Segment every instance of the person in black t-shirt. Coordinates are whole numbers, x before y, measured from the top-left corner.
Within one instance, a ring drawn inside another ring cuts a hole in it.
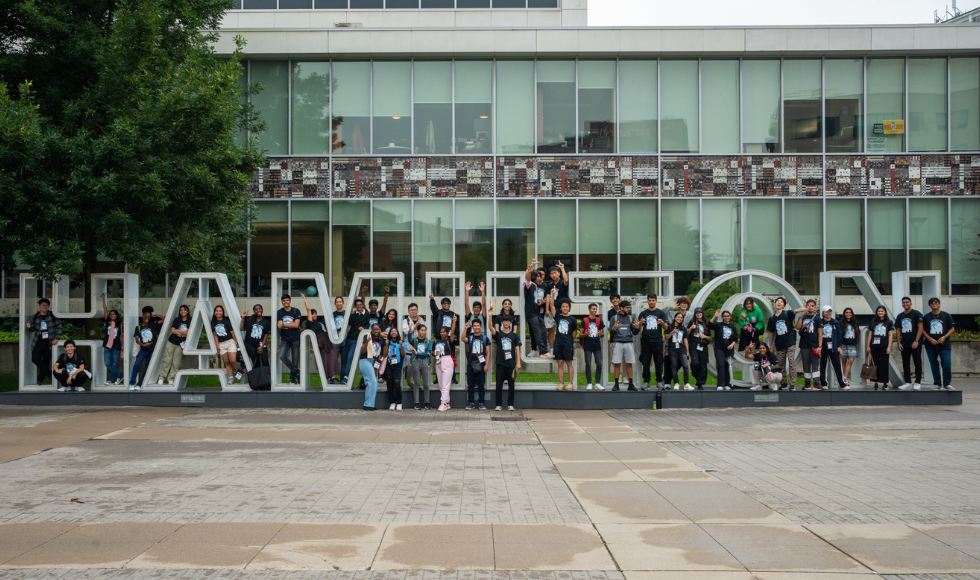
[[[694,390],[689,381],[689,363],[690,357],[688,332],[684,325],[684,316],[683,312],[678,312],[673,316],[673,321],[666,331],[664,335],[668,345],[668,354],[671,360],[672,378],[675,391],[680,389],[679,376],[680,370],[683,369],[685,390]]]
[[[889,381],[889,358],[893,337],[893,325],[887,316],[887,312],[884,306],[879,305],[872,320],[868,325],[869,335],[866,350],[870,360],[877,368],[877,377],[874,383],[874,390],[878,390],[880,382],[883,390],[887,390]]]
[[[844,309],[840,321],[839,319],[842,335],[841,356],[843,368],[843,373],[845,384],[850,385],[850,376],[852,365],[857,358],[858,352],[857,343],[861,333],[860,327],[857,322],[853,310],[849,307]]]
[[[506,381],[508,385],[508,410],[513,411],[515,399],[515,374],[521,369],[520,350],[521,341],[518,334],[514,333],[511,316],[504,315],[495,318],[502,327],[498,330],[492,325],[489,330],[495,346],[496,354],[495,358],[496,388],[496,411],[502,410],[503,396],[503,386]],[[489,306],[489,314],[493,317],[493,307]]]
[[[640,337],[641,348],[640,361],[642,368],[642,382],[640,390],[645,390],[653,385],[650,371],[651,357],[655,366],[655,373],[656,387],[664,390],[664,382],[669,381],[669,377],[664,378],[664,351],[663,332],[668,328],[667,317],[663,310],[656,307],[658,299],[657,294],[648,294],[647,299],[647,308],[638,314],[642,330]]]
[[[285,293],[281,298],[282,307],[276,313],[276,327],[279,331],[279,338],[278,357],[284,367],[290,370],[289,379],[291,384],[299,384],[299,357],[301,313],[297,308],[291,306],[291,296]],[[273,384],[278,383],[279,377],[273,377]]]
[[[547,298],[543,285],[543,275],[535,267],[538,261],[536,257],[525,271],[525,279],[522,283],[522,288],[524,295],[524,312],[530,336],[531,349],[530,356],[535,357],[540,356],[548,359],[551,355],[546,347],[547,342],[544,318],[544,313],[547,306]]]
[[[774,300],[774,312],[767,322],[766,329],[768,333],[768,343],[772,348],[777,359],[778,365],[783,370],[781,387],[786,388],[788,382],[790,390],[795,390],[797,375],[795,359],[796,351],[796,333],[794,327],[794,314],[805,311],[805,307],[794,311],[786,311],[787,300],[781,296]]]
[[[122,383],[123,375],[118,367],[122,352],[124,331],[122,318],[117,310],[107,310],[106,293],[102,293],[103,308],[104,316],[102,321],[103,329],[103,346],[104,362],[108,374],[106,382],[117,385]]]
[[[561,312],[555,316],[555,326],[554,353],[555,359],[558,363],[558,370],[559,384],[557,390],[575,391],[573,368],[574,362],[574,335],[578,328],[577,319],[569,315],[571,302],[566,299],[557,304]],[[566,368],[570,382],[566,384],[564,378]]]
[[[271,331],[271,322],[269,318],[263,316],[263,307],[257,303],[253,308],[251,317],[247,311],[243,312],[239,330],[243,333],[246,353],[251,359],[253,368],[269,366],[267,347],[268,336]]]
[[[468,404],[466,408],[470,410],[475,409],[477,404],[475,396],[478,389],[479,395],[479,410],[485,410],[485,390],[486,374],[489,369],[490,341],[483,333],[482,323],[476,320],[471,326],[471,332],[463,333],[462,341],[468,350],[467,363],[467,386]]]
[[[340,366],[337,354],[329,337],[326,325],[334,322],[328,319],[321,319],[315,309],[311,309],[305,295],[303,295],[304,303],[308,313],[306,319],[303,323],[303,328],[311,330],[315,333],[317,342],[317,348],[320,354],[328,384],[335,384],[335,375],[340,374]]]
[[[716,364],[718,390],[731,390],[731,380],[730,363],[738,336],[738,329],[731,322],[731,313],[727,311],[716,310],[712,317],[709,325],[714,335],[713,342]],[[721,322],[715,322],[721,315]]]
[[[556,337],[556,325],[554,320],[548,320],[548,318],[555,319],[560,312],[560,302],[569,298],[569,293],[568,286],[569,280],[568,275],[562,262],[558,261],[555,266],[548,269],[548,279],[544,288],[547,300],[546,316],[545,325],[548,331],[548,340],[549,348],[553,354],[554,344]]]
[[[949,338],[955,329],[955,324],[951,316],[940,309],[940,301],[936,296],[927,301],[931,311],[923,316],[922,322],[921,337],[925,342],[925,351],[930,363],[935,386],[943,390],[955,390],[951,385],[951,347]]]
[[[696,307],[688,330],[689,349],[691,357],[692,374],[694,375],[697,390],[702,390],[707,380],[708,368],[708,350],[710,346],[710,328],[702,307]]]
[[[79,392],[85,392],[84,384],[91,374],[85,369],[85,360],[76,350],[75,342],[70,339],[64,342],[65,353],[60,355],[54,365],[53,375],[61,386],[56,389],[60,392],[74,391]]]
[[[457,315],[451,309],[451,300],[447,297],[442,298],[440,302],[440,308],[437,308],[434,295],[431,291],[429,297],[430,298],[431,326],[435,331],[435,335],[438,336],[440,329],[445,328],[450,332],[450,354],[455,361],[456,357],[456,345],[459,338],[459,327],[454,327],[453,322]],[[455,369],[450,380],[452,384],[458,384]]]
[[[899,338],[898,343],[902,358],[904,383],[898,388],[901,390],[921,390],[922,368],[920,337],[923,329],[922,315],[919,311],[912,309],[912,303],[910,297],[902,297],[903,312],[899,313],[895,320],[895,328]],[[911,363],[914,363],[915,371],[915,380],[912,382]]]
[[[39,311],[29,318],[26,323],[26,330],[34,334],[30,343],[31,352],[31,361],[36,367],[36,384],[40,385],[45,378],[51,378],[51,368],[52,346],[57,345],[62,333],[62,322],[50,310],[50,301],[46,298],[41,298],[38,302]]]
[[[601,341],[605,328],[604,322],[598,315],[598,305],[592,302],[589,306],[589,315],[584,319],[580,333],[584,356],[584,364],[587,383],[586,390],[604,390],[603,383],[603,369],[601,347]],[[595,383],[593,383],[591,370],[593,357],[595,361]]]
[[[183,347],[186,340],[190,323],[189,306],[181,305],[178,310],[178,316],[174,318],[165,346],[159,379],[162,384],[173,384],[176,374],[182,365]]]
[[[234,332],[233,320],[225,314],[223,306],[219,305],[214,307],[213,313],[210,324],[218,349],[219,357],[224,364],[227,375],[227,381],[229,385],[242,378],[241,368],[238,363],[239,346],[237,337]]]
[[[134,391],[140,390],[145,376],[145,371],[141,372],[144,364],[148,365],[160,333],[163,316],[155,314],[151,306],[143,306],[141,322],[136,328],[134,334],[136,343],[140,348],[135,359],[131,373],[129,390]]]
[[[819,369],[819,337],[817,333],[817,319],[819,318],[816,300],[807,300],[805,311],[801,313],[796,323],[796,328],[800,333],[799,347],[801,352],[801,360],[804,377],[804,390],[818,390],[818,386],[820,374]]]

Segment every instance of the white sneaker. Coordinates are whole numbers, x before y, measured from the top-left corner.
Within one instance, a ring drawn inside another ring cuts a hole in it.
[[[539,355],[538,351],[534,350],[533,350],[529,352],[528,356],[531,357],[538,357]]]
[[[921,384],[919,383],[913,383],[913,390],[917,390],[915,391],[921,390]]]
[[[502,411],[502,407],[498,405],[498,406],[495,407],[495,411]]]
[[[762,390],[762,388],[761,384],[754,384],[750,389],[750,390],[757,391]]]
[[[695,390],[694,387],[689,384],[685,384],[684,389],[689,391],[691,390]]]
[[[955,389],[950,385],[945,385],[942,390],[949,391],[954,391]]]
[[[139,384],[135,385],[134,384],[133,389],[135,391],[141,391],[141,385],[137,385]]]
[[[898,390],[911,390],[913,387],[913,385],[909,383],[906,383],[898,387]]]
[[[597,383],[594,386],[596,390],[600,391],[604,391],[605,389],[604,387]]]
[[[402,411],[403,409],[403,405],[401,404],[397,404],[395,408],[396,411]]]
[[[77,386],[74,388],[75,392],[86,392],[86,389],[82,386]]]
[[[112,383],[115,385],[121,385],[123,381],[123,379],[122,378],[118,378]]]
[[[227,384],[230,385],[234,384],[235,379],[234,378],[233,376],[229,376],[227,380]],[[164,384],[166,384],[165,382]]]
[[[515,407],[511,406],[508,406],[508,411],[515,411]]]
[[[57,392],[67,392],[69,391],[69,387],[64,386],[60,386],[57,388]]]
[[[389,407],[389,410],[395,410],[396,406],[393,402]]]

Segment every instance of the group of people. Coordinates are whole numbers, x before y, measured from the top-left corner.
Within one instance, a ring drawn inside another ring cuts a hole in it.
[[[910,297],[902,298],[903,311],[892,321],[883,305],[877,307],[864,342],[852,308],[846,308],[838,319],[829,304],[818,309],[815,299],[795,310],[788,310],[785,298],[777,297],[769,320],[751,297],[744,301],[735,326],[731,312],[716,310],[709,319],[700,306],[689,313],[691,300],[681,296],[668,312],[658,307],[658,296],[649,293],[644,310],[634,316],[631,303],[615,294],[610,297],[612,308],[601,318],[598,304],[590,304],[582,321],[570,314],[569,277],[561,261],[549,269],[538,268],[536,258],[526,269],[522,289],[531,356],[556,361],[558,368],[558,390],[575,390],[573,365],[576,339],[584,354],[586,390],[602,390],[602,339],[607,336],[614,376],[613,391],[619,391],[622,378],[628,391],[653,389],[700,390],[707,384],[709,352],[714,351],[718,390],[732,390],[731,360],[737,350],[754,363],[751,389],[795,389],[797,380],[796,351],[800,350],[804,390],[827,390],[830,371],[841,389],[849,390],[851,369],[862,346],[874,371],[873,389],[889,389],[888,358],[894,345],[901,351],[905,390],[921,390],[923,349],[931,365],[936,388],[951,390],[950,336],[956,328],[951,316],[941,310],[939,298],[931,298],[925,315],[913,309]],[[396,309],[387,309],[390,288],[385,287],[383,301],[365,300],[368,287],[364,285],[345,324],[345,299],[336,297],[332,317],[321,316],[303,296],[306,316],[293,306],[290,294],[281,296],[282,306],[271,320],[258,304],[234,322],[219,304],[213,309],[209,328],[230,383],[243,379],[244,356],[248,356],[253,367],[269,366],[268,340],[274,324],[279,336],[278,358],[289,371],[290,382],[299,383],[300,335],[304,329],[313,330],[329,384],[345,384],[356,369],[361,372],[365,410],[374,410],[379,381],[385,382],[390,410],[403,410],[402,382],[414,391],[414,409],[431,409],[432,373],[440,395],[438,410],[449,410],[451,385],[457,382],[458,348],[466,348],[466,369],[468,408],[485,409],[485,384],[492,360],[495,367],[497,410],[502,409],[504,385],[508,387],[508,408],[513,410],[516,372],[521,369],[522,322],[510,299],[504,299],[498,315],[487,301],[485,283],[479,283],[480,301],[468,302],[474,286],[467,281],[462,325],[450,299],[429,296],[430,317],[428,325],[414,302],[401,319]],[[38,311],[27,321],[38,384],[53,375],[62,391],[81,391],[92,375],[72,340],[64,341],[64,352],[52,366],[51,351],[62,336],[62,322],[51,312],[49,300],[41,298]],[[133,333],[135,358],[129,379],[129,390],[141,390],[146,368],[164,329],[165,319],[146,305]],[[159,379],[160,384],[173,384],[192,322],[189,306],[181,305],[167,332]],[[125,334],[121,314],[107,308],[103,293],[103,351],[108,383],[120,385],[124,378],[118,367]],[[639,336],[642,382],[638,387],[633,383],[634,339]],[[359,333],[369,329],[370,339],[362,344],[357,368],[352,370]],[[344,340],[337,346],[329,339],[328,323]],[[244,344],[240,345],[233,328],[237,322]]]

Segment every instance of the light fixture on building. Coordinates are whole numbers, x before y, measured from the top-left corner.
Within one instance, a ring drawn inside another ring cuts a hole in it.
[[[488,117],[487,115],[483,115],[478,118],[482,119],[487,119]]]
[[[397,120],[401,119],[401,117],[399,116],[392,116],[392,119]]]

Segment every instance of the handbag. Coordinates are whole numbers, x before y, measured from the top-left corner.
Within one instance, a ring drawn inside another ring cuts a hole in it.
[[[811,350],[811,355],[812,355],[818,358],[821,358],[822,356],[821,350],[818,348],[814,348],[812,349]]]
[[[865,379],[872,380],[877,380],[877,367],[872,364],[866,363],[862,365],[861,370],[860,377]]]

